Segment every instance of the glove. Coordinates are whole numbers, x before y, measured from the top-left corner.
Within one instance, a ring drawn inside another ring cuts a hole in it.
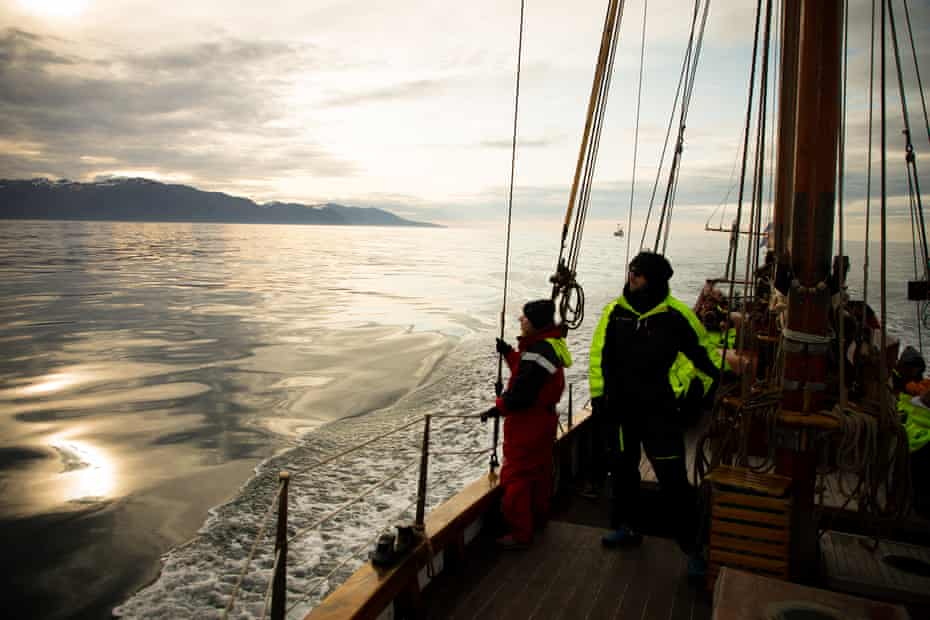
[[[500,354],[506,356],[510,354],[514,348],[501,338],[496,338],[496,351]]]
[[[481,422],[486,422],[490,418],[497,418],[501,416],[500,410],[495,406],[480,414],[480,418]]]

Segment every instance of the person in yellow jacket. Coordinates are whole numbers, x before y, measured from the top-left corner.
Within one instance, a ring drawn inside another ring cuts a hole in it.
[[[916,512],[926,518],[930,518],[930,392],[923,377],[926,366],[923,358],[917,350],[910,346],[905,348],[892,372],[891,380],[893,389],[898,393],[897,409],[901,417],[901,421],[908,439],[912,473],[913,507]]]
[[[689,572],[695,576],[703,572],[703,563],[696,552],[697,496],[687,478],[683,425],[677,398],[692,388],[685,381],[690,375],[681,368],[687,362],[706,377],[708,390],[718,381],[719,371],[712,358],[705,331],[691,309],[670,295],[668,283],[674,271],[663,255],[641,251],[629,265],[629,278],[621,296],[605,307],[594,333],[590,353],[589,385],[595,415],[607,424],[612,482],[612,496],[610,510],[611,531],[601,539],[606,547],[638,546],[642,538],[635,528],[638,521],[641,445],[650,460],[667,503],[678,516],[676,537],[682,550],[689,554]]]

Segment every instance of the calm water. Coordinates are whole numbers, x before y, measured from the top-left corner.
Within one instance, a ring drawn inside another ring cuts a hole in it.
[[[0,228],[0,470],[0,519],[6,533],[4,580],[28,617],[104,617],[112,605],[125,617],[219,617],[267,514],[279,469],[296,472],[291,488],[290,605],[298,618],[362,561],[343,561],[408,509],[415,492],[415,465],[420,430],[418,426],[319,470],[305,471],[319,460],[425,414],[473,414],[490,404],[497,365],[492,343],[499,327],[503,280],[502,230],[43,222],[3,222]],[[589,229],[579,268],[587,299],[587,319],[569,343],[577,363],[568,373],[577,406],[585,402],[587,349],[599,309],[619,292],[625,261],[625,241]],[[473,420],[436,420],[429,500],[435,505],[486,469],[487,455],[471,454],[490,445],[488,429]],[[547,279],[557,256],[557,228],[515,232],[506,318],[511,339],[523,300],[548,295]],[[705,278],[722,271],[726,238],[710,235],[675,240],[673,292],[690,305]],[[889,320],[891,331],[916,345],[915,308],[903,301],[903,284],[914,272],[909,246],[895,245],[891,250]],[[260,542],[231,617],[258,617],[272,563],[272,539]],[[320,528],[302,530],[386,476],[397,479]],[[852,290],[860,289],[862,244],[850,245]]]

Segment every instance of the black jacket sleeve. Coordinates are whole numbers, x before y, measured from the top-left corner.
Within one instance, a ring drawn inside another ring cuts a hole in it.
[[[558,367],[559,362],[551,345],[544,341],[534,343],[522,356],[513,381],[509,389],[503,393],[501,397],[506,409],[505,414],[530,408],[536,401],[545,383],[551,374],[549,369]],[[550,368],[546,367],[547,362]]]
[[[712,380],[717,381],[719,378],[719,369],[710,358],[707,351],[699,340],[698,336],[694,329],[685,317],[679,313],[680,320],[678,322],[679,340],[681,352],[690,359],[697,369],[708,375]]]

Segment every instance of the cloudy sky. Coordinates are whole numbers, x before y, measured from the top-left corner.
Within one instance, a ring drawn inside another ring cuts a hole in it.
[[[507,204],[520,0],[350,2],[342,0],[256,2],[145,0],[0,0],[0,178],[49,177],[88,180],[107,175],[144,176],[267,201],[325,202],[384,207],[402,215],[441,222],[500,221]],[[516,217],[552,221],[565,213],[607,0],[527,0],[514,210]],[[711,6],[707,34],[690,113],[676,218],[697,229],[732,190],[745,110],[755,3],[744,0],[716,0]],[[633,222],[642,220],[653,184],[690,26],[691,1],[653,0],[648,4],[645,78]],[[632,176],[633,135],[643,3],[631,0],[626,5],[590,216],[605,226],[626,219]],[[848,207],[852,237],[861,232],[865,169],[870,1],[851,1]],[[901,207],[906,204],[898,91],[889,90],[889,164],[895,235],[908,235]],[[929,188],[930,145],[908,48],[904,70],[922,185]],[[930,10],[925,2],[909,2],[924,83],[930,82]]]

